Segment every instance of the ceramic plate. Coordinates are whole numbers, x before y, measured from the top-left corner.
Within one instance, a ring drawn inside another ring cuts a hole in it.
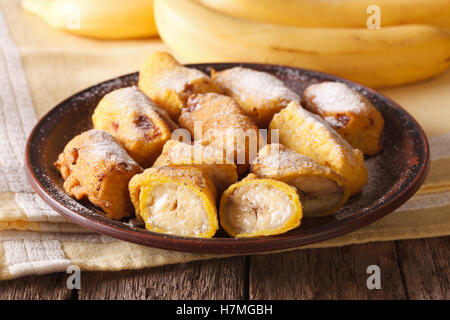
[[[369,174],[369,181],[360,194],[352,197],[344,207],[331,216],[324,218],[304,218],[300,227],[287,233],[275,236],[241,239],[235,239],[228,236],[221,230],[211,239],[188,238],[154,233],[127,223],[106,218],[87,202],[76,201],[65,193],[62,187],[63,181],[53,164],[68,141],[85,130],[92,128],[91,116],[99,100],[108,92],[126,86],[136,85],[138,78],[137,72],[98,84],[74,95],[56,106],[40,120],[30,135],[26,150],[27,175],[33,187],[42,198],[47,203],[56,211],[82,226],[103,234],[123,240],[148,246],[181,251],[222,254],[263,252],[293,248],[321,241],[342,235],[372,223],[393,211],[405,202],[416,192],[423,181],[429,166],[429,150],[426,136],[416,121],[403,109],[393,101],[371,89],[344,79],[318,72],[295,68],[256,64],[220,63],[218,64],[196,64],[187,66],[208,72],[210,67],[219,71],[236,66],[242,66],[270,73],[278,77],[289,87],[300,95],[307,85],[327,80],[344,82],[368,98],[382,114],[385,120],[383,139],[384,148],[382,153],[365,159]]]

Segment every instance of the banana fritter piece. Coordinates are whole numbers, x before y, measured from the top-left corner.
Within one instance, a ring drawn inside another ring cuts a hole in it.
[[[164,146],[162,154],[158,158],[153,165],[154,167],[171,166],[191,166],[200,168],[212,179],[218,192],[221,193],[232,184],[236,182],[238,178],[235,164],[232,160],[225,158],[222,151],[209,146],[204,146],[200,144],[190,144],[184,143],[174,140],[168,140]]]
[[[261,136],[257,127],[251,119],[245,115],[239,105],[231,98],[224,95],[213,93],[191,95],[187,103],[187,107],[182,110],[179,120],[180,126],[189,130],[196,140],[200,140],[203,145],[208,145],[217,149],[223,150],[226,157],[234,160],[237,165],[238,174],[241,176],[249,169],[249,165],[256,156],[259,147],[265,144],[264,137]],[[200,132],[201,137],[197,137]]]
[[[64,189],[69,195],[74,197],[79,200],[87,198],[91,203],[100,208],[107,217],[118,220],[124,217],[132,216],[133,211],[128,192],[128,184],[131,178],[142,171],[141,167],[136,163],[116,141],[113,136],[104,131],[98,130],[90,130],[73,138],[65,147],[63,152],[59,155],[58,159],[54,164],[61,174],[64,180]]]
[[[241,67],[236,67],[219,72],[212,72],[211,76],[213,80],[222,90],[227,95],[228,95],[238,102],[245,114],[251,118],[259,127],[267,128],[274,114],[278,112],[285,107],[292,101],[300,101],[299,96],[291,90],[285,86],[283,82],[274,76],[268,73]]]
[[[232,185],[223,193],[220,203],[220,223],[224,230],[233,237],[250,237],[274,235],[284,233],[299,226],[301,222],[302,214],[302,207],[297,193],[294,188],[283,182],[270,179],[254,179],[251,174],[250,177]]]
[[[164,112],[158,110],[156,105],[134,86],[115,90],[105,95],[101,100],[96,108],[92,117],[94,128],[104,130],[110,133],[121,143],[132,158],[145,168],[151,166],[161,152],[164,144],[171,136],[171,131],[169,125],[163,120]]]
[[[221,91],[206,74],[196,69],[186,67],[180,64],[173,56],[166,52],[155,52],[148,57],[140,71],[138,86],[143,92],[167,111],[174,121],[178,120],[181,109],[184,107],[189,96],[196,93],[216,92],[220,93]]]
[[[313,84],[307,87],[302,96],[302,103],[305,108],[310,111],[317,114],[330,124],[352,147],[360,149],[365,154],[370,155],[374,155],[379,152],[382,148],[381,138],[384,125],[384,120],[380,112],[371,104],[369,100],[345,84],[337,82],[325,82],[317,84]]]
[[[215,202],[217,194],[213,182],[201,169],[194,167],[152,167],[133,177],[129,184],[130,197],[135,209],[136,216],[142,218],[145,223],[146,229],[156,232],[184,236],[208,238],[214,236],[218,228],[217,212]]]
[[[350,196],[350,186],[345,178],[328,167],[319,164],[310,158],[302,155],[279,144],[272,144],[264,146],[258,153],[258,156],[251,165],[251,172],[261,178],[268,178],[282,181],[296,188],[303,208],[303,214],[308,217],[321,216],[325,216],[331,214],[343,206]]]
[[[279,142],[289,148],[312,159],[318,163],[329,167],[346,178],[350,185],[352,195],[358,193],[367,182],[368,176],[363,154],[359,149],[354,149],[333,129],[324,120],[304,109],[296,102],[291,102],[286,108],[274,116],[269,127],[272,130],[278,130]],[[271,130],[269,134],[273,134]]]

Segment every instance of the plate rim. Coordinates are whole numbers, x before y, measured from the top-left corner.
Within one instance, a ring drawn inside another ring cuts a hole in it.
[[[222,65],[230,66],[261,67],[292,69],[302,74],[315,75],[359,87],[372,95],[380,97],[385,101],[389,103],[389,107],[398,109],[406,115],[416,128],[421,142],[424,146],[424,159],[411,182],[396,195],[386,203],[371,210],[360,209],[352,216],[336,223],[331,232],[329,228],[323,231],[318,227],[314,228],[312,233],[302,233],[300,240],[297,234],[287,235],[280,239],[269,237],[245,238],[195,238],[161,234],[152,232],[144,229],[140,230],[126,229],[109,224],[81,214],[74,210],[67,207],[54,198],[52,192],[44,186],[33,169],[31,161],[32,145],[33,139],[39,129],[51,114],[75,97],[84,93],[97,86],[129,77],[137,76],[138,72],[133,72],[97,83],[74,94],[57,104],[42,116],[33,128],[27,139],[25,154],[25,171],[30,184],[40,197],[53,209],[65,217],[77,224],[101,234],[105,234],[114,238],[146,246],[169,250],[197,253],[224,254],[246,254],[267,252],[292,249],[338,237],[366,226],[394,211],[414,195],[424,181],[430,166],[430,156],[428,140],[422,128],[415,118],[411,116],[409,112],[389,98],[369,87],[331,74],[307,69],[280,65],[238,62],[222,63],[212,63],[185,64],[189,67],[212,67]],[[394,185],[386,192],[384,197],[394,190],[398,182],[398,178]],[[374,203],[375,204],[383,198],[378,198]]]

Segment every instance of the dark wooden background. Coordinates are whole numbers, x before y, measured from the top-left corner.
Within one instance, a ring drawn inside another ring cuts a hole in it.
[[[62,273],[38,276],[32,276],[0,282],[0,299],[250,299],[450,299],[450,237],[375,243],[334,248],[300,250],[286,253],[247,256],[196,262],[138,270],[130,270],[118,272],[81,272],[81,289],[68,290],[66,286],[68,274]],[[369,276],[366,272],[368,265],[378,265],[381,269],[381,289],[369,290],[365,284]]]

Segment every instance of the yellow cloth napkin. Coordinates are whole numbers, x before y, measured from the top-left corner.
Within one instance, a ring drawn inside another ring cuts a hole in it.
[[[156,50],[168,50],[159,39],[110,42],[80,38],[50,28],[37,18],[21,12],[19,0],[0,0],[0,279],[8,279],[25,275],[63,271],[70,265],[75,264],[86,270],[116,270],[147,267],[219,257],[214,255],[191,254],[145,247],[94,234],[68,221],[49,208],[33,191],[26,180],[23,168],[23,155],[26,137],[37,119],[57,103],[76,92],[104,80],[137,70],[149,53]],[[430,139],[433,159],[430,173],[424,186],[419,193],[395,212],[371,225],[341,237],[309,246],[314,247],[338,246],[355,243],[450,235],[450,107],[450,72],[431,80],[407,86],[382,90],[386,94],[406,108],[423,126]]]

